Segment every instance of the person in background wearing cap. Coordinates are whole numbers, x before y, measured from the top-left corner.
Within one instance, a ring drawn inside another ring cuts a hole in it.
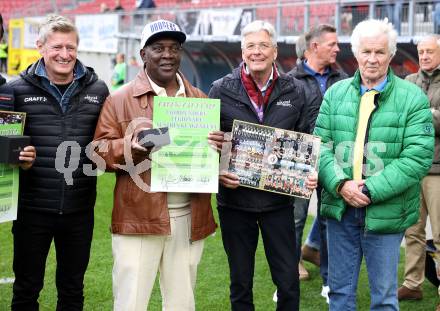
[[[256,250],[260,230],[262,237],[266,256],[273,280],[277,288],[277,310],[295,311],[299,309],[299,290],[298,259],[295,244],[294,208],[290,196],[239,186],[238,175],[222,172],[220,176],[220,188],[217,197],[223,245],[228,258],[230,273],[230,293],[231,309],[240,311],[254,310],[253,297],[253,280]],[[243,63],[231,73],[213,83],[208,96],[221,99],[221,131],[231,132],[234,119],[274,127],[302,132],[308,132],[309,123],[306,112],[304,90],[302,84],[293,77],[279,72],[275,63],[277,55],[277,39],[274,27],[268,22],[257,20],[245,26],[242,31],[241,43]],[[224,138],[222,132],[211,132],[209,138],[221,148]],[[310,176],[305,183],[312,190],[317,186],[317,176]]]
[[[145,149],[138,144],[137,133],[143,129],[152,127],[153,96],[187,97],[198,98],[206,96],[203,92],[192,86],[178,70],[182,55],[182,45],[187,37],[176,24],[161,19],[146,25],[141,35],[140,55],[144,65],[134,80],[124,85],[109,96],[102,110],[95,133],[95,142],[99,145],[105,146],[106,152],[97,152],[105,161],[107,169],[116,173],[111,231],[114,262],[113,277],[114,310],[146,310],[158,270],[159,271],[163,310],[195,310],[194,292],[197,268],[203,250],[204,238],[213,233],[216,228],[210,202],[210,194],[188,193],[151,193],[147,187],[150,183],[150,169],[144,170],[140,175],[143,185],[133,180],[129,174],[120,168],[127,163],[141,164],[149,160],[150,149]]]

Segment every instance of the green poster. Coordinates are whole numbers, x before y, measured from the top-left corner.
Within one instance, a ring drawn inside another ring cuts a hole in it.
[[[209,132],[220,129],[220,103],[219,99],[173,97],[154,97],[153,128],[168,127],[171,143],[152,153],[151,178],[151,191],[162,192],[218,193],[218,178],[219,158],[218,154],[212,147],[208,145],[207,138]]]
[[[19,189],[19,168],[15,166],[15,167],[8,164],[0,163],[0,223],[3,222],[15,220],[17,216],[18,191]],[[4,136],[7,135],[21,135],[23,131],[25,119],[25,114],[16,112],[0,111],[0,135]]]

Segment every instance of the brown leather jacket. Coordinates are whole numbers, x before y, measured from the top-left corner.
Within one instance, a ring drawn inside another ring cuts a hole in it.
[[[140,234],[167,235],[171,233],[166,193],[154,193],[143,191],[133,180],[129,173],[117,166],[126,164],[124,156],[124,143],[126,150],[130,150],[132,131],[126,129],[132,120],[143,117],[145,122],[140,122],[137,126],[147,127],[151,128],[151,124],[147,120],[152,120],[153,98],[155,94],[144,71],[140,70],[135,79],[122,87],[108,97],[101,112],[95,133],[94,142],[109,147],[105,152],[98,151],[99,155],[105,160],[107,171],[114,171],[116,175],[116,183],[114,191],[114,205],[112,213],[112,221],[111,232],[119,234]],[[216,228],[210,201],[211,194],[193,193],[191,197],[192,228],[191,237],[193,241],[202,239],[213,233]],[[184,83],[187,97],[207,97],[204,93],[193,86],[180,74]],[[150,185],[150,171],[149,169],[137,175],[146,185]]]

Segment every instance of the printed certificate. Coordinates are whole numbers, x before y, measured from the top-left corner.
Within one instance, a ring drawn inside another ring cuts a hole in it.
[[[151,191],[160,192],[218,193],[219,154],[206,142],[209,131],[220,130],[220,99],[200,98],[168,97],[154,97],[153,128],[168,127],[171,141],[170,145],[162,147],[157,151],[152,153],[151,176]]]
[[[17,216],[18,193],[19,187],[19,168],[4,163],[0,163],[0,223],[15,220]],[[5,111],[0,111],[0,136],[13,135],[22,135],[24,127],[25,118],[26,114],[24,113]]]
[[[277,193],[305,198],[310,198],[312,191],[305,187],[305,181],[308,175],[316,171],[318,162],[320,142],[320,138],[312,135],[275,128],[234,120],[231,139],[231,156],[229,162],[229,171],[239,176],[240,185],[244,186]]]

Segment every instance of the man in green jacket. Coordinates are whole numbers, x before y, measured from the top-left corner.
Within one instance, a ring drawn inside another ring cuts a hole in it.
[[[428,99],[420,88],[395,76],[389,65],[396,51],[397,33],[388,21],[366,20],[356,26],[351,37],[351,46],[359,68],[353,77],[336,83],[326,92],[317,121],[314,133],[322,138],[319,179],[323,187],[321,214],[328,218],[328,241],[329,273],[328,277],[330,310],[356,310],[356,292],[360,266],[365,256],[369,280],[371,299],[370,310],[398,310],[397,287],[397,273],[400,245],[405,229],[417,222],[419,210],[420,182],[431,166],[434,143],[434,132]]]
[[[405,232],[406,250],[405,273],[403,285],[398,289],[398,296],[399,300],[415,300],[422,299],[422,292],[421,287],[423,283],[425,274],[426,236],[425,231],[427,216],[429,215],[431,225],[434,244],[437,250],[436,256],[440,261],[440,151],[440,39],[440,35],[434,34],[425,36],[417,45],[420,69],[417,73],[407,76],[406,80],[414,83],[420,87],[428,96],[433,117],[433,123],[435,130],[435,154],[432,165],[428,175],[422,181],[420,214],[420,218],[416,224],[412,226]]]

